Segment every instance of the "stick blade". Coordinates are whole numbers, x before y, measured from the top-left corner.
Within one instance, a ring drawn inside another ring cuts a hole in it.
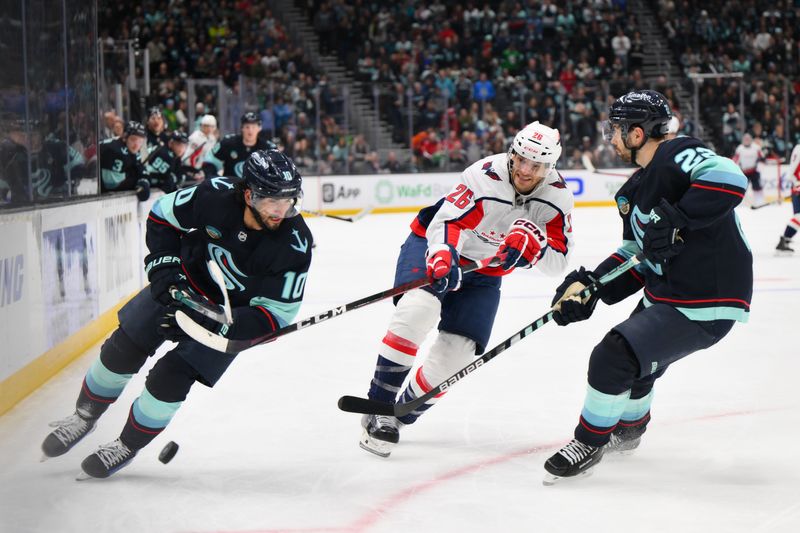
[[[213,333],[198,324],[182,311],[178,310],[175,315],[176,321],[180,328],[190,337],[196,341],[219,352],[228,353],[228,339],[219,335]]]
[[[355,222],[361,219],[367,215],[367,214],[371,213],[375,206],[369,205],[363,209],[350,218],[351,222]]]
[[[339,409],[346,412],[392,416],[394,415],[394,405],[352,396],[342,396],[338,402]]]

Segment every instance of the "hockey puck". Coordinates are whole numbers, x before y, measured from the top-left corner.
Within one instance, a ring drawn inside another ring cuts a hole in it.
[[[173,441],[169,441],[163,448],[160,453],[158,458],[161,463],[166,464],[170,462],[176,454],[179,448],[179,445]]]

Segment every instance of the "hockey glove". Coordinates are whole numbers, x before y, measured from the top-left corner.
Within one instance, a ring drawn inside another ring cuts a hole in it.
[[[449,291],[458,290],[461,284],[462,276],[462,272],[459,263],[458,253],[452,246],[445,244],[438,244],[429,247],[426,253],[426,269],[428,278],[431,280],[430,287],[436,294],[442,295]]]
[[[151,295],[154,300],[166,306],[176,303],[171,294],[171,290],[175,289],[179,291],[184,291],[188,294],[194,294],[181,267],[181,261],[178,256],[164,255],[148,260],[145,270],[149,278]]]
[[[546,238],[542,231],[531,221],[520,218],[512,223],[504,240],[498,250],[497,256],[502,260],[502,269],[509,270],[516,268],[525,268],[535,264],[541,257],[544,249],[547,244]]]
[[[582,267],[567,275],[563,282],[557,289],[551,304],[553,311],[553,319],[559,326],[564,326],[570,323],[588,319],[593,312],[599,299],[598,295],[594,293],[582,300],[577,295],[587,287],[591,286],[596,280],[592,272],[588,271]]]
[[[246,340],[262,336],[274,332],[282,326],[271,312],[262,307],[240,307],[233,309],[233,322],[230,326],[221,323],[198,312],[176,303],[169,305],[166,312],[159,323],[159,330],[165,339],[179,342],[190,338],[180,327],[177,323],[175,314],[179,309],[200,326],[213,333],[232,339]]]
[[[137,180],[135,189],[137,198],[141,203],[148,200],[150,196],[150,189],[151,187],[149,181],[143,178],[138,180]]]
[[[658,206],[654,207],[650,213],[650,220],[645,228],[642,243],[643,252],[646,258],[654,263],[664,263],[669,259],[679,254],[684,249],[684,242],[678,232],[688,225],[688,220],[684,214],[666,201],[662,199]]]

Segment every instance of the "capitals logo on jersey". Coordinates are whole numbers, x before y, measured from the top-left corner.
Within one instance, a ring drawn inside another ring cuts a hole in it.
[[[492,162],[488,161],[483,165],[482,170],[488,177],[496,181],[501,181],[501,179],[497,173],[496,173],[492,167]]]

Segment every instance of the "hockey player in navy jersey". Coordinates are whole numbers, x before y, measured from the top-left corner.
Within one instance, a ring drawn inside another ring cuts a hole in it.
[[[171,133],[166,145],[158,146],[149,156],[145,165],[145,176],[149,181],[151,187],[157,187],[167,193],[172,192],[181,187],[188,181],[193,179],[195,169],[184,164],[182,159],[188,145],[188,136],[180,130]]]
[[[743,199],[748,180],[733,161],[717,155],[696,138],[684,137],[665,140],[671,113],[667,100],[659,92],[644,90],[627,93],[612,104],[605,128],[606,139],[611,142],[621,158],[641,167],[618,191],[615,198],[623,224],[622,246],[592,270],[581,268],[568,274],[553,298],[555,322],[562,325],[589,318],[599,300],[612,305],[644,288],[642,298],[629,318],[611,329],[594,349],[589,360],[588,389],[573,440],[545,462],[545,484],[590,472],[606,452],[631,450],[637,447],[650,419],[650,409],[654,382],[672,363],[696,351],[712,346],[726,335],[736,321],[747,322],[753,283],[752,255],[734,209]],[[581,302],[574,295],[617,265],[642,251],[646,261]]]
[[[101,191],[110,192],[132,190],[145,187],[149,196],[149,182],[143,178],[144,168],[139,159],[139,154],[145,144],[146,138],[145,128],[140,122],[130,121],[126,124],[122,137],[104,140],[99,145],[99,157],[101,173]]]
[[[435,204],[421,210],[411,225],[411,232],[401,249],[395,272],[395,285],[417,279],[424,271],[432,281],[431,286],[410,291],[400,298],[382,342],[368,395],[371,400],[394,403],[397,397],[406,402],[428,392],[442,381],[483,353],[490,336],[499,303],[501,278],[516,269],[534,267],[548,275],[558,275],[565,270],[571,249],[571,213],[574,203],[572,194],[555,168],[562,150],[558,131],[534,121],[516,135],[508,152],[490,156],[474,163],[463,172],[456,186]],[[415,411],[401,418],[373,415],[363,415],[361,448],[387,458],[399,438],[400,426],[412,423],[437,400],[433,399]],[[439,331],[424,363],[419,365],[403,391],[402,384],[414,365],[418,349],[428,333],[437,323]],[[462,275],[460,265],[469,260],[480,260],[497,255],[500,264]]]
[[[302,179],[290,158],[277,151],[259,151],[252,154],[245,166],[243,180],[235,183],[220,176],[164,196],[155,203],[148,218],[146,238],[149,252],[144,264],[150,283],[118,312],[119,327],[102,346],[99,358],[91,365],[82,383],[74,414],[51,425],[55,428],[41,444],[45,457],[56,457],[68,451],[94,428],[100,415],[119,397],[128,381],[166,339],[178,344],[157,361],[147,377],[144,390],[133,403],[119,438],[101,447],[82,462],[84,477],[107,477],[129,463],[137,453],[163,431],[185,399],[195,381],[212,388],[236,356],[212,350],[187,337],[175,322],[175,313],[178,308],[205,327],[230,338],[251,338],[266,334],[292,322],[300,306],[311,257],[312,235],[299,213]],[[177,302],[173,297],[173,289],[212,302],[222,302],[221,291],[212,279],[206,262],[215,261],[224,274],[232,308],[233,324],[224,326]]]
[[[223,176],[234,177],[241,177],[244,163],[252,152],[259,150],[276,149],[275,145],[269,141],[260,137],[261,121],[258,115],[252,111],[242,114],[241,121],[241,134],[228,134],[216,144],[211,151],[206,154],[202,169],[207,179],[218,175],[221,171]]]

